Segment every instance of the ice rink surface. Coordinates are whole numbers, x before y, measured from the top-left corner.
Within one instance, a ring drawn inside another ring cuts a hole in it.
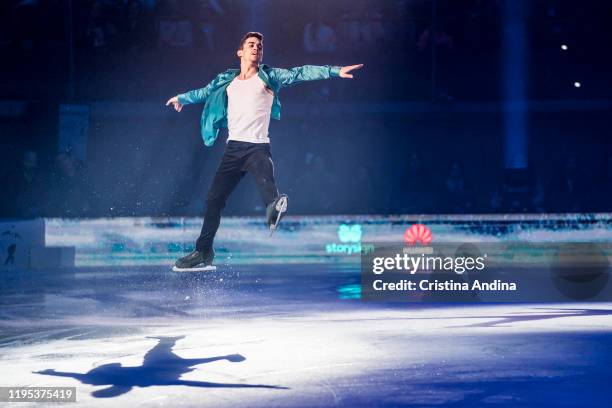
[[[449,406],[510,406],[609,407],[612,396],[612,303],[516,304],[388,304],[364,302],[354,298],[360,273],[349,265],[331,265],[269,265],[222,267],[213,274],[178,274],[165,267],[85,267],[68,270],[4,271],[1,278],[0,317],[0,386],[76,386],[78,406],[194,407]]]

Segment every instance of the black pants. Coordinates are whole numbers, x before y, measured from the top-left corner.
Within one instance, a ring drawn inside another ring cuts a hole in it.
[[[247,171],[254,175],[258,190],[266,206],[275,200],[279,196],[274,177],[274,168],[271,156],[269,144],[259,144],[235,141],[229,141],[226,146],[225,151],[207,196],[204,220],[200,235],[196,242],[196,250],[205,252],[212,248],[214,238],[220,224],[221,212],[225,205],[228,198]]]

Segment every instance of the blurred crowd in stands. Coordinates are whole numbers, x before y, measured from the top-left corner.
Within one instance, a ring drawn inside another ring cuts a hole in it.
[[[78,217],[92,215],[91,198],[91,186],[87,184],[87,178],[83,164],[73,158],[69,152],[63,152],[56,155],[52,163],[42,163],[36,151],[26,150],[15,167],[5,172],[2,182],[3,188],[1,208],[0,214],[4,217],[27,218],[33,218],[47,216]]]
[[[562,156],[560,162],[540,163],[529,169],[515,172],[461,158],[445,161],[436,160],[432,152],[423,153],[407,149],[403,155],[391,150],[351,154],[340,136],[311,135],[310,144],[294,134],[272,136],[278,138],[292,138],[273,147],[277,181],[280,189],[291,197],[292,214],[386,214],[600,212],[611,211],[609,199],[612,195],[612,155],[593,152],[593,156],[579,159],[571,154]],[[89,168],[69,152],[61,152],[54,156],[40,157],[45,153],[26,149],[10,169],[5,166],[2,179],[3,191],[0,206],[0,217],[32,218],[37,217],[164,216],[199,216],[204,208],[206,190],[211,181],[218,157],[208,156],[206,169],[196,163],[187,165],[185,174],[152,157],[133,157],[141,163],[137,166],[126,163],[118,169],[104,169],[99,162]],[[252,215],[262,213],[263,207],[252,179],[246,177],[224,211],[228,215]],[[100,174],[111,174],[110,179],[101,179]]]
[[[6,75],[0,81],[0,97],[23,98],[44,96],[57,99],[74,98],[78,100],[161,100],[171,90],[209,81],[219,70],[238,64],[235,54],[236,43],[245,31],[255,30],[264,32],[267,46],[264,60],[273,65],[292,66],[310,63],[344,64],[366,62],[369,78],[400,76],[393,84],[375,83],[366,94],[376,100],[486,100],[499,98],[499,67],[501,50],[503,0],[436,0],[436,19],[433,26],[432,0],[318,0],[303,2],[279,0],[8,0],[0,4],[0,51],[11,56],[3,68]],[[578,8],[572,0],[524,1],[529,54],[530,96],[538,99],[600,97],[606,95],[598,84],[607,78],[609,59],[598,52],[610,39],[604,2],[583,2]],[[571,67],[576,64],[590,65],[589,81],[594,85],[574,89],[574,82],[585,77]],[[432,42],[436,45],[435,70],[432,61]],[[356,95],[347,90],[340,97],[351,98]],[[563,44],[569,47],[565,53],[559,48]]]
[[[484,130],[478,117],[461,125],[461,135],[451,118],[446,128],[428,132],[441,121],[434,115],[422,120],[413,114],[389,122],[384,109],[397,112],[405,101],[431,102],[448,107],[460,102],[501,102],[502,0],[438,0],[434,26],[431,0],[319,0],[304,2],[289,0],[8,0],[0,3],[0,50],[5,57],[0,68],[0,101],[33,101],[50,105],[137,102],[161,104],[176,93],[203,86],[218,72],[238,65],[235,50],[241,34],[252,29],[265,33],[264,62],[277,66],[366,63],[354,81],[325,81],[282,92],[283,106],[304,106],[305,112],[285,118],[271,130],[279,187],[289,193],[294,214],[360,213],[369,214],[412,213],[470,213],[611,211],[612,159],[606,122],[586,120],[574,111],[575,132],[593,136],[587,143],[575,138],[555,157],[553,145],[538,138],[547,133],[556,144],[556,131],[543,125],[531,130],[530,168],[518,173],[504,171],[501,127],[493,124]],[[27,125],[13,126],[8,118],[0,120],[0,128],[9,146],[1,152],[0,178],[3,188],[0,217],[175,215],[200,215],[219,149],[204,152],[197,134],[199,106],[169,122],[147,126],[141,117],[122,118],[133,122],[128,128],[112,127],[112,119],[91,118],[89,150],[99,156],[83,161],[70,150],[57,152],[56,144],[40,140],[57,139],[57,123],[42,123],[28,113]],[[601,45],[610,43],[605,2],[582,2],[578,8],[573,0],[524,1],[528,44],[527,97],[531,100],[593,100],[609,98],[611,58]],[[227,214],[254,214],[263,209],[250,179],[227,206]],[[346,124],[319,116],[331,102],[355,103],[361,109],[371,104],[379,107],[356,115]],[[457,154],[452,139],[464,139],[465,151],[479,152],[469,156]],[[192,154],[175,147],[186,144],[187,123]],[[492,139],[497,145],[482,147]]]

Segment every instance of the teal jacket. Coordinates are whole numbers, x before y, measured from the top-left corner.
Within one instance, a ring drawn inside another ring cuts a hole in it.
[[[227,107],[228,103],[226,89],[233,79],[241,72],[237,69],[230,69],[216,76],[206,87],[178,95],[178,99],[181,104],[206,103],[201,118],[201,135],[206,146],[212,146],[216,140],[220,129],[227,127]],[[270,116],[279,121],[281,105],[278,95],[281,88],[307,81],[326,79],[333,77],[339,77],[340,67],[308,65],[289,69],[271,68],[264,64],[260,64],[257,76],[275,93]]]

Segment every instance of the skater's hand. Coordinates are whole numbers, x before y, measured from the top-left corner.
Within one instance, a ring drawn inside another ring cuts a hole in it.
[[[53,369],[44,369],[46,370],[38,371],[34,371],[33,373],[46,375],[50,375],[55,374],[56,371]]]
[[[339,75],[342,78],[353,78],[353,75],[348,73],[356,69],[359,69],[363,67],[363,64],[356,64],[358,65],[354,65],[341,67]]]
[[[168,106],[172,104],[174,108],[177,112],[180,112],[182,110],[183,106],[179,101],[177,96],[171,98],[167,101],[166,106]]]

